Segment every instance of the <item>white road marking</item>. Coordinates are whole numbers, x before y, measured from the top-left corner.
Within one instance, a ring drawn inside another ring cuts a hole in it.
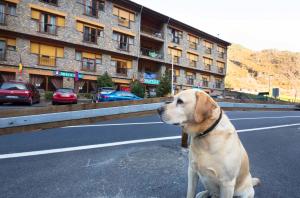
[[[300,116],[279,116],[277,117],[258,117],[244,118],[236,118],[230,119],[231,121],[240,120],[250,120],[265,119],[273,119],[288,118],[300,118]]]
[[[149,142],[154,142],[158,141],[169,140],[179,139],[182,137],[180,136],[170,136],[168,137],[152,138],[133,140],[126,141],[107,143],[81,146],[64,148],[53,149],[37,151],[33,151],[17,153],[4,154],[0,155],[0,159],[5,159],[23,157],[41,155],[49,154],[66,152],[73,151],[85,150],[89,149],[102,148],[116,146],[133,144]],[[300,123],[294,123],[296,124],[276,125],[278,126],[262,127],[258,128],[246,129],[237,130],[237,132],[244,132],[257,131],[271,129],[288,127],[295,126],[299,126],[300,124]]]
[[[164,122],[159,121],[161,122],[148,122],[132,123],[123,123],[107,124],[102,124],[86,125],[77,125],[71,126],[61,127],[64,128],[74,128],[89,127],[98,127],[113,126],[117,126],[132,125],[142,125],[157,124],[161,124]]]
[[[157,122],[149,122],[131,123],[124,123],[106,124],[102,124],[84,125],[77,125],[62,127],[63,128],[75,128],[92,127],[98,127],[115,126],[124,126],[129,125],[127,126],[134,125],[142,125],[159,124],[163,124],[163,122],[159,121]],[[234,118],[230,119],[231,121],[246,120],[253,120],[268,119],[272,119],[289,118],[300,118],[300,116],[282,116],[280,117],[259,117],[241,118]]]

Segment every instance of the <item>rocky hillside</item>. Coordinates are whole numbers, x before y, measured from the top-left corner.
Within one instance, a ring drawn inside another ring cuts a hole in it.
[[[268,91],[270,77],[270,81],[271,87],[276,87],[280,88],[280,95],[294,97],[298,89],[298,98],[300,95],[300,53],[285,51],[272,50],[253,51],[239,45],[233,44],[228,51],[228,67],[226,81],[225,79],[226,88],[232,88],[235,90],[239,90],[247,92],[257,92]]]

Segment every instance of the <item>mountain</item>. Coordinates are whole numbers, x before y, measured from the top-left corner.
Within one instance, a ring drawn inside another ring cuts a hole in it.
[[[254,51],[237,44],[234,44],[228,48],[228,62],[227,75],[225,81],[225,87],[240,91],[257,93],[258,92],[266,92],[269,88],[269,80],[271,89],[275,87],[280,89],[280,96],[286,96],[290,98],[294,98],[298,91],[298,95],[300,96],[300,52],[279,51],[275,49],[271,49],[259,51]]]

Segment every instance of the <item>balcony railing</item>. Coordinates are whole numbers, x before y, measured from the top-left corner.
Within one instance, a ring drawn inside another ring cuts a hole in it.
[[[83,59],[82,60],[82,66],[81,70],[85,71],[89,71],[94,72],[96,71],[96,60],[94,59],[89,59],[85,58]]]
[[[221,89],[222,85],[222,83],[220,82],[216,82],[215,87],[216,88]]]
[[[6,25],[6,13],[0,12],[0,24],[2,25]]]
[[[192,67],[196,67],[197,63],[197,61],[191,60],[189,60],[189,66]]]
[[[127,76],[127,70],[128,72],[127,68],[119,67],[116,68],[116,73],[119,75]]]
[[[175,64],[179,64],[180,62],[180,57],[178,56],[173,56],[173,63]]]
[[[39,65],[46,66],[56,66],[56,57],[52,56],[43,55],[39,55]]]
[[[4,61],[5,59],[5,54],[6,56],[5,50],[1,49],[0,50],[0,61]]]
[[[218,67],[218,73],[223,74],[224,72],[224,68],[222,67]]]
[[[189,48],[196,50],[197,50],[197,43],[191,42],[189,42]]]
[[[39,24],[39,28],[38,31],[42,33],[45,33],[53,35],[57,35],[58,26],[54,25],[55,24],[50,24],[41,22],[37,23]]]
[[[219,52],[218,55],[219,58],[224,58],[225,57],[225,53],[223,52]]]
[[[84,32],[83,37],[83,41],[86,42],[97,44],[97,38],[98,38],[97,34],[92,34]]]
[[[142,55],[157,59],[163,59],[163,56],[159,51],[145,48],[141,48],[141,53]]]
[[[205,53],[208,54],[212,54],[212,48],[205,48]]]
[[[151,36],[158,37],[156,38],[164,39],[164,33],[163,35],[162,31],[152,28],[148,26],[144,26],[144,24],[141,28],[141,32],[142,32]]]
[[[194,78],[190,77],[188,77],[187,80],[187,84],[190,85],[194,85]]]
[[[121,51],[130,52],[130,46],[133,44],[129,44],[128,42],[122,42],[115,40],[114,39],[115,44],[115,48]]]
[[[178,78],[175,74],[173,77],[173,82],[176,83],[177,83],[177,80]]]
[[[204,69],[208,71],[211,71],[211,65],[209,64],[205,64],[205,65]]]
[[[209,87],[209,81],[205,80],[203,80],[202,83],[202,87]]]

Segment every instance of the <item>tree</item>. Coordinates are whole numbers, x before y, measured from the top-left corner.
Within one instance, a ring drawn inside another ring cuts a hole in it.
[[[163,97],[170,93],[171,93],[171,75],[167,72],[161,77],[160,82],[160,83],[157,88],[156,91],[158,97]]]
[[[140,81],[136,80],[132,82],[130,86],[131,90],[132,93],[142,98],[144,98],[145,94],[145,90],[144,86]]]
[[[102,87],[114,87],[114,84],[110,75],[106,72],[104,74],[99,76],[97,79],[97,85],[99,88]]]

